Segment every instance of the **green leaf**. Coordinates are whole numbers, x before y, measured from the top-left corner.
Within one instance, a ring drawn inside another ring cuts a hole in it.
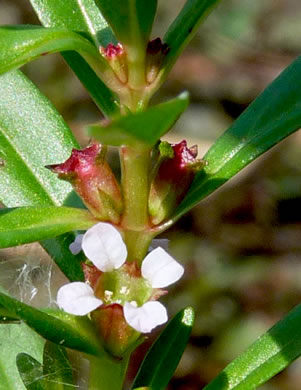
[[[58,265],[60,269],[64,274],[70,281],[84,281],[84,276],[81,264],[86,258],[83,252],[73,256],[69,248],[70,244],[73,243],[76,237],[74,233],[66,233],[54,239],[49,239],[40,241],[40,243],[46,252],[50,255],[54,262]]]
[[[0,171],[0,200],[8,207],[55,204],[60,205],[66,201],[70,195],[72,188],[70,184],[57,179],[45,166],[64,161],[70,156],[72,148],[79,147],[66,123],[51,104],[21,72],[11,72],[0,76],[0,158],[1,162]]]
[[[97,47],[104,46],[111,42],[116,42],[111,30],[99,11],[93,0],[67,0],[29,0],[42,24],[46,27],[66,28],[70,30],[84,32],[90,35],[93,39]],[[66,52],[62,54],[68,64],[73,70],[79,79],[87,89],[95,102],[105,115],[111,117],[119,114],[119,108],[118,99],[114,93],[100,80],[94,71],[80,55],[75,52]]]
[[[157,141],[169,130],[186,108],[188,104],[188,93],[183,93],[176,98],[167,102],[148,108],[146,111],[130,114],[121,118],[111,122],[108,126],[102,127],[98,124],[89,126],[89,134],[101,142],[101,143],[115,146],[128,145],[135,147],[143,145],[148,146],[154,146]]]
[[[15,323],[19,323],[21,322],[17,319],[12,317],[4,316],[0,315],[0,324],[6,324]]]
[[[42,55],[63,51],[72,50],[78,51],[89,61],[90,57],[94,62],[99,62],[99,67],[104,69],[108,68],[108,64],[99,53],[93,44],[87,39],[76,33],[66,29],[52,28],[47,28],[36,26],[4,26],[0,27],[0,74],[16,68],[20,67],[26,63],[35,59]]]
[[[25,388],[20,377],[16,364],[16,356],[20,353],[26,353],[32,356],[38,361],[42,361],[44,340],[37,334],[23,323],[16,325],[8,324],[4,325],[0,325],[0,346],[1,344],[0,353],[0,390],[25,390]]]
[[[204,390],[251,390],[256,388],[278,373],[290,364],[294,360],[301,355],[301,335],[300,331],[301,323],[301,305],[298,305],[284,318],[275,325],[267,332],[262,336],[241,355],[226,367],[211,383],[206,386]]]
[[[85,230],[94,225],[97,221],[93,217],[89,211],[75,208],[48,206],[41,206],[39,207],[34,207],[12,208],[0,209],[0,248],[5,248],[56,237],[72,230]]]
[[[72,148],[78,148],[78,145],[69,128],[46,97],[42,95],[34,85],[19,71],[15,71],[0,76],[0,184],[0,201],[7,207],[50,205],[72,205],[69,200],[73,198],[72,186],[68,183],[61,181],[47,169],[46,165],[63,162],[70,156]],[[68,243],[74,239],[74,233],[59,241],[52,241],[54,245],[54,259],[59,266],[71,280],[83,280],[83,273],[79,263],[68,249]],[[47,245],[47,252],[52,256],[52,246],[48,240]]]
[[[92,68],[88,64],[77,52],[68,52],[61,53],[63,57],[68,64],[85,87],[96,104],[102,112],[102,113],[108,117],[115,117],[120,115],[120,109],[119,102],[117,97],[103,82],[96,74]]]
[[[7,294],[0,293],[0,305],[7,309],[11,316],[19,319],[25,322],[30,327],[47,340],[59,345],[94,355],[102,355],[104,352],[99,343],[97,336],[92,327],[91,321],[86,317],[78,317],[59,311],[51,311],[51,315],[34,308],[6,295]]]
[[[16,362],[20,376],[27,390],[46,390],[46,387],[43,386],[43,365],[27,353],[19,353],[16,358]]]
[[[179,14],[170,26],[163,39],[164,43],[166,43],[170,49],[162,66],[161,77],[165,79],[169,71],[179,56],[192,38],[196,32],[200,24],[208,15],[220,0],[187,0],[184,6]]]
[[[194,313],[192,307],[187,307],[176,315],[168,324],[159,336],[147,354],[138,372],[131,389],[148,387],[152,390],[164,390],[168,384],[178,364],[188,342],[194,321]]]
[[[29,0],[37,15],[42,24],[46,27],[55,27],[66,28],[70,30],[86,32],[92,37],[95,42],[96,46],[105,46],[111,42],[115,43],[115,39],[111,30],[106,21],[101,14],[94,1],[95,0],[56,0],[55,2],[52,0]]]
[[[43,369],[44,381],[46,390],[70,390],[74,389],[73,373],[73,369],[67,355],[65,348],[62,347],[48,341],[46,341],[43,354]]]
[[[176,211],[173,221],[178,218],[219,187],[263,153],[301,127],[301,96],[300,92],[301,86],[301,57],[299,57],[287,68],[266,88],[234,123],[213,145],[204,157],[208,164],[196,177],[187,195]]]
[[[157,6],[157,0],[113,0],[109,1],[105,0],[95,0],[97,5],[112,28],[118,40],[127,46],[145,49],[151,32]]]

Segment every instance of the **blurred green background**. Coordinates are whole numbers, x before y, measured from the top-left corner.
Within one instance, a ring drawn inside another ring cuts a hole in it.
[[[297,133],[266,154],[178,222],[164,237],[170,239],[170,252],[185,265],[185,277],[165,298],[171,315],[188,304],[196,309],[196,321],[190,343],[168,390],[199,390],[247,346],[297,304],[301,301],[301,135]],[[184,90],[190,91],[191,101],[189,108],[173,129],[169,139],[176,141],[186,138],[190,144],[198,143],[201,156],[212,143],[282,69],[301,53],[301,2],[297,0],[223,0],[203,25],[176,65],[165,85],[152,102],[163,101]],[[83,129],[87,124],[101,119],[101,115],[85,91],[58,54],[44,57],[24,67],[24,71],[50,99],[68,122],[83,145],[88,141]],[[48,264],[46,257],[35,245],[15,250],[1,250],[0,255],[0,283],[13,294],[36,305],[52,304],[56,286],[63,280],[56,269]],[[0,0],[0,24],[34,24],[38,22],[27,0]],[[294,364],[260,389],[264,390],[301,390],[301,360],[297,360]],[[159,0],[159,8],[153,38],[162,35],[183,4],[183,0]],[[133,376],[143,351],[150,345],[151,339],[138,351],[131,372]]]

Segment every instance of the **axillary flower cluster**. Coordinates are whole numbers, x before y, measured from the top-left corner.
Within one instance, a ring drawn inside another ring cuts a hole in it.
[[[85,274],[87,283],[75,282],[65,285],[58,290],[57,303],[63,310],[71,314],[83,316],[97,309],[106,311],[110,307],[116,311],[123,311],[123,315],[127,324],[138,332],[147,333],[157,326],[165,323],[168,319],[166,309],[161,303],[156,301],[159,297],[165,293],[162,288],[166,287],[180,279],[184,271],[183,267],[172,258],[163,248],[159,247],[150,252],[144,259],[140,268],[134,263],[126,263],[127,249],[118,230],[110,224],[101,222],[92,227],[83,235],[78,237],[77,242],[70,248],[75,254],[80,247],[93,265],[85,265]]]
[[[105,348],[115,356],[122,356],[139,338],[141,333],[149,333],[156,327],[166,322],[168,318],[166,308],[157,300],[167,292],[163,289],[179,280],[184,272],[183,267],[176,261],[160,246],[148,253],[143,260],[137,258],[134,252],[129,252],[125,238],[127,230],[123,220],[124,199],[122,193],[122,188],[105,159],[106,149],[96,142],[82,150],[73,150],[70,158],[62,164],[53,165],[48,167],[62,179],[70,182],[89,210],[100,221],[83,234],[79,235],[69,249],[75,254],[83,250],[86,260],[82,265],[86,282],[77,281],[67,284],[60,288],[57,295],[58,306],[66,312],[75,315],[82,316],[89,315],[99,334]],[[144,254],[155,234],[153,228],[157,226],[169,216],[174,206],[180,202],[190,185],[197,167],[201,166],[201,162],[195,159],[196,155],[195,148],[188,149],[185,140],[176,145],[164,143],[153,152],[153,168],[149,188],[149,198],[148,202],[149,224],[142,232],[147,238]],[[137,242],[139,235],[135,236],[137,232],[131,231],[134,236],[131,240]]]

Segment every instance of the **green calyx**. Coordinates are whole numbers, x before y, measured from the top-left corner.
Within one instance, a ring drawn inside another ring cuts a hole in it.
[[[160,157],[165,159],[168,158],[173,158],[174,156],[174,151],[171,144],[169,142],[165,141],[161,141],[158,147],[160,155]]]
[[[107,305],[117,303],[123,306],[127,302],[136,302],[138,306],[141,306],[151,297],[153,290],[149,283],[141,276],[139,271],[134,263],[126,264],[117,270],[103,273],[98,282],[95,291],[96,296],[103,300],[104,304]]]

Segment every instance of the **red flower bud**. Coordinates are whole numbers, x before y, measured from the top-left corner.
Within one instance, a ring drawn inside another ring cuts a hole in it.
[[[161,53],[164,55],[166,55],[169,51],[170,50],[167,44],[166,43],[162,43],[161,38],[157,38],[149,42],[147,46],[147,53],[151,55],[155,55],[156,54]]]
[[[114,57],[119,56],[123,54],[123,49],[121,44],[119,43],[116,45],[110,43],[106,48],[102,49],[104,55],[109,58],[113,59]]]
[[[110,65],[117,78],[118,78],[121,83],[126,84],[128,80],[127,60],[125,50],[124,52],[123,46],[119,43],[115,45],[111,43],[105,48],[101,48],[101,52]]]
[[[156,175],[152,181],[149,200],[149,210],[151,215],[152,223],[156,225],[160,223],[169,216],[176,206],[182,201],[188,190],[195,176],[196,172],[204,167],[204,161],[197,159],[197,146],[187,148],[187,142],[184,140],[177,144],[171,145],[166,142],[161,142],[159,148],[158,165]]]
[[[92,214],[103,221],[109,221],[117,224],[120,218],[120,214],[123,206],[121,193],[119,185],[111,169],[105,160],[105,151],[100,144],[96,143],[82,150],[73,149],[70,158],[61,164],[52,165],[48,166],[53,172],[57,173],[59,178],[70,182],[85,204]]]
[[[170,49],[166,43],[162,43],[161,38],[156,38],[148,43],[147,47],[146,68],[146,79],[149,84],[153,83],[157,76],[164,58],[168,53]]]

